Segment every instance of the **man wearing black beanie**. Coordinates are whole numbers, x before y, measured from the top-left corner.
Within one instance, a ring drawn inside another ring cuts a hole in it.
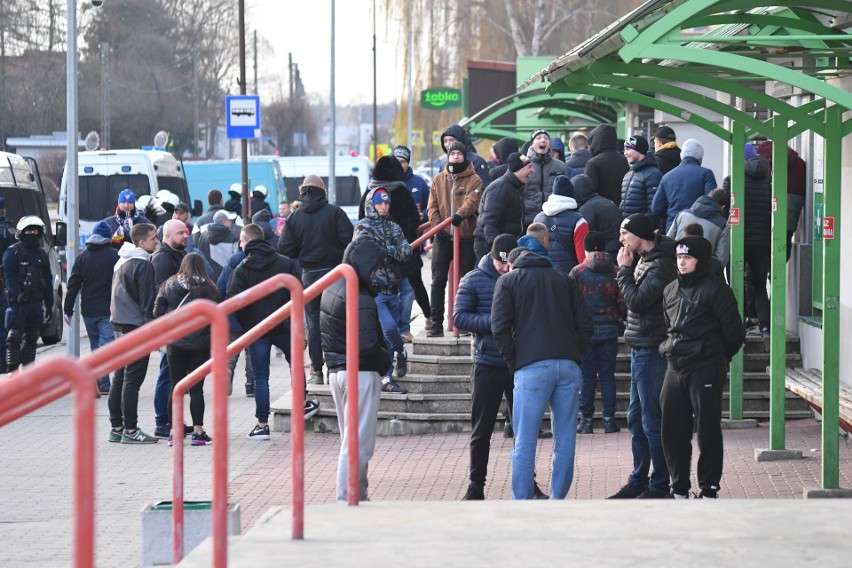
[[[480,201],[474,236],[474,250],[477,261],[488,254],[496,237],[505,233],[518,237],[523,233],[523,189],[533,171],[532,163],[527,156],[516,152],[508,155],[506,172],[487,186]]]
[[[671,477],[672,497],[685,500],[689,496],[692,449],[693,417],[698,417],[698,445],[700,454],[697,473],[700,498],[716,498],[720,488],[723,460],[723,444],[721,427],[722,395],[728,364],[744,343],[745,330],[733,292],[725,283],[708,271],[712,248],[708,240],[699,236],[687,236],[678,241],[676,246],[678,277],[665,288],[664,303],[668,336],[658,349],[669,360],[660,398],[662,413],[662,444]]]
[[[666,369],[665,360],[657,348],[665,338],[667,328],[663,312],[663,289],[676,278],[674,240],[655,232],[653,222],[645,214],[637,213],[626,218],[621,225],[620,240],[622,246],[617,255],[618,270],[617,281],[627,307],[627,324],[624,337],[631,350],[631,389],[627,420],[632,437],[634,468],[626,484],[610,498],[669,498],[669,474],[661,442],[661,423],[660,394]],[[648,476],[653,463],[653,473]]]

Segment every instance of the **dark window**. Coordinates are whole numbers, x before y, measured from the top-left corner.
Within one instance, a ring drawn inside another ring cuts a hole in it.
[[[359,178],[352,176],[337,176],[335,186],[336,197],[335,204],[339,206],[346,206],[359,205],[361,196],[361,191]],[[287,201],[292,202],[300,199],[298,187],[299,188],[305,177],[293,178],[283,177],[286,188]],[[322,179],[324,184],[328,187],[328,177],[323,175]]]
[[[22,216],[33,215],[40,217],[45,224],[47,236],[52,234],[47,208],[41,193],[37,190],[17,188],[0,187],[0,195],[5,199],[6,215],[10,226],[14,228]]]
[[[110,176],[96,175],[79,177],[79,219],[89,221],[98,221],[114,215],[117,204],[118,196],[124,189],[131,189],[137,196],[150,195],[150,187],[148,177],[140,174],[134,175],[114,175]]]
[[[190,206],[190,198],[186,182],[183,177],[167,176],[158,176],[157,179],[159,190],[167,190],[177,195],[180,201]]]

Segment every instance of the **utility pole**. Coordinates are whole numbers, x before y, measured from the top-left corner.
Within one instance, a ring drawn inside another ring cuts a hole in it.
[[[256,96],[259,92],[258,85],[258,43],[257,32],[255,29],[253,33],[254,66],[253,64],[254,82],[254,93]],[[255,154],[261,154],[262,139],[257,139],[255,142]]]
[[[336,202],[336,125],[335,78],[335,0],[331,0],[331,53],[330,64],[331,68],[329,105],[330,109],[329,142],[329,161],[328,192],[328,202],[335,204]]]
[[[245,33],[245,0],[239,0],[238,6],[239,16],[239,63],[240,73],[239,86],[241,95],[246,95],[246,56]],[[247,225],[251,223],[251,218],[250,203],[248,185],[248,167],[247,163],[248,151],[248,140],[244,138],[240,139],[241,153],[242,193],[242,207],[244,223]]]
[[[76,0],[67,0],[66,102],[67,109],[66,124],[67,159],[65,175],[66,181],[68,224],[67,228],[68,238],[66,245],[67,273],[70,274],[76,259],[79,242],[79,214],[78,210],[79,196],[78,171],[78,143],[77,89],[76,6]],[[66,349],[68,356],[80,357],[80,313],[78,297],[75,303],[74,316],[71,322]]]
[[[110,136],[110,89],[109,66],[109,44],[103,41],[100,45],[101,68],[102,74],[101,105],[101,125],[100,134],[101,146],[109,149],[111,145]]]
[[[409,7],[408,14],[408,56],[408,103],[407,126],[407,145],[413,156],[413,111],[414,101],[413,78],[413,32],[412,11]]]
[[[372,1],[373,16],[373,34],[372,38],[373,42],[373,122],[373,134],[372,134],[374,153],[373,159],[377,161],[378,157],[377,114],[377,61],[376,38],[376,5],[375,0]]]
[[[198,80],[197,49],[193,49],[192,59],[193,77],[193,121],[194,125],[193,129],[194,147],[194,154],[196,158],[200,156],[199,145],[199,124],[200,120],[199,103]]]

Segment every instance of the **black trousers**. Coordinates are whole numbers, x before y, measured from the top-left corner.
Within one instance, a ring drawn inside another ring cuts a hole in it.
[[[499,368],[482,365],[474,363],[472,370],[472,394],[471,415],[472,431],[470,445],[470,480],[485,484],[490,448],[490,442],[498,412],[504,392],[511,410],[514,379],[512,372],[507,368]]]
[[[171,425],[172,403],[172,398],[171,394],[177,384],[190,373],[210,359],[210,352],[209,348],[202,350],[189,350],[168,345],[166,354],[172,382],[172,391],[170,392],[168,408],[169,421]],[[188,392],[190,399],[190,412],[193,426],[202,426],[205,407],[203,389],[205,378],[200,381],[191,387]]]
[[[423,282],[421,272],[417,271],[418,272],[406,276],[414,292],[415,299],[425,318],[431,318],[431,312],[430,301],[428,293]]]
[[[432,251],[431,270],[432,274],[431,297],[431,309],[433,321],[443,325],[445,310],[445,300],[449,269],[453,259],[453,239],[440,232],[435,238]],[[473,239],[460,241],[460,278],[475,267],[475,257],[473,247]]]
[[[693,415],[698,418],[698,448],[700,453],[697,468],[698,487],[707,492],[718,493],[723,467],[723,442],[721,424],[722,391],[726,377],[726,365],[723,359],[715,359],[702,366],[685,371],[675,371],[669,363],[660,395],[662,415],[662,445],[671,480],[672,491],[682,495],[687,495],[690,488],[690,472],[692,453]]]
[[[150,354],[145,356],[125,366],[122,373],[116,371],[108,396],[108,406],[112,428],[122,427],[127,430],[135,430],[137,426],[138,393],[146,376]],[[123,331],[115,330],[116,339],[136,328],[129,326],[125,326]]]
[[[323,364],[323,355],[321,341],[321,335],[319,323],[321,295],[316,298],[305,305],[305,313],[307,321],[307,327],[308,349],[311,362],[311,370],[315,372],[322,372]],[[331,267],[322,269],[306,270],[302,272],[302,283],[306,289],[331,271]]]

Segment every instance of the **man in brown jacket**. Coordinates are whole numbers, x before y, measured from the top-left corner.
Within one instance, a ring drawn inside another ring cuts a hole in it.
[[[431,298],[432,324],[426,335],[430,337],[443,337],[443,323],[445,303],[445,290],[448,278],[448,270],[453,259],[453,238],[460,238],[460,278],[474,268],[475,260],[473,245],[473,234],[476,224],[476,217],[482,192],[482,181],[466,156],[467,149],[463,143],[455,141],[448,148],[448,166],[432,180],[427,208],[429,220],[433,227],[449,217],[453,217],[452,226],[442,231],[435,236],[433,248],[431,269],[432,275]]]

